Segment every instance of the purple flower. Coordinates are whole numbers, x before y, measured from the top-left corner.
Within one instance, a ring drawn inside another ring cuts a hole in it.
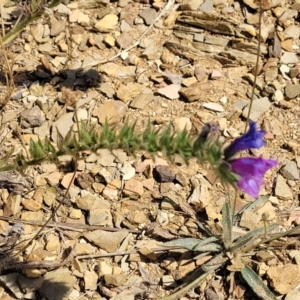
[[[265,130],[257,130],[257,126],[255,122],[251,122],[249,130],[243,135],[240,137],[234,140],[224,151],[225,159],[231,158],[233,156],[238,152],[252,148],[259,148],[265,145],[265,141],[262,139],[265,134]]]
[[[277,161],[270,159],[265,159],[261,157],[257,158],[245,157],[247,158],[240,158],[229,161],[228,162],[232,171],[239,176],[237,184],[238,188],[242,190],[246,193],[253,197],[258,197],[260,188],[263,183],[263,177],[268,170],[273,167],[277,165]]]

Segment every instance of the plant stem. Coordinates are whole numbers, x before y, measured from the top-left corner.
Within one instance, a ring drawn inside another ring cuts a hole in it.
[[[9,43],[14,39],[15,39],[18,34],[28,25],[34,21],[38,19],[45,13],[47,8],[53,8],[54,7],[61,3],[61,0],[53,0],[48,6],[46,9],[45,7],[44,7],[36,12],[30,17],[26,19],[21,23],[13,29],[6,34],[2,39],[2,43],[5,45]]]
[[[256,57],[256,61],[254,69],[254,79],[252,87],[250,102],[249,108],[248,112],[245,126],[244,133],[248,130],[247,129],[249,122],[251,112],[253,104],[254,98],[254,93],[255,91],[258,74],[259,62],[260,55],[261,41],[261,34],[262,14],[263,12],[261,0],[259,2],[259,21],[258,36],[259,34],[258,40],[258,44]]]

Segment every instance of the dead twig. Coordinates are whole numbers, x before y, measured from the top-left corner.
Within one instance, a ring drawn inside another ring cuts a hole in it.
[[[1,272],[6,271],[18,271],[26,269],[44,269],[48,271],[51,270],[58,268],[71,262],[72,262],[75,257],[76,251],[77,241],[73,247],[73,248],[70,247],[64,251],[66,252],[64,253],[69,252],[66,258],[63,258],[59,260],[51,261],[45,261],[23,262],[15,262],[17,263],[12,262],[10,257],[5,258],[0,260],[0,270]]]
[[[67,223],[50,221],[46,226],[49,227],[54,227],[67,230],[80,232],[96,230],[100,230],[113,232],[117,232],[124,231],[139,234],[141,234],[141,231],[137,230],[126,229],[114,228],[107,227],[96,225],[90,225],[71,223]],[[16,223],[20,222],[31,225],[41,226],[45,225],[43,221],[28,220],[24,220],[18,219],[11,217],[0,216],[0,220],[8,221],[8,222],[12,223]]]
[[[123,54],[129,51],[139,45],[141,41],[145,36],[152,28],[157,21],[172,7],[175,2],[175,0],[168,0],[168,2],[156,18],[152,23],[142,34],[135,43],[125,49],[114,56],[106,60],[101,61],[97,60],[94,61],[82,66],[83,69],[89,68],[100,64],[104,64],[105,63],[113,60],[119,57]]]

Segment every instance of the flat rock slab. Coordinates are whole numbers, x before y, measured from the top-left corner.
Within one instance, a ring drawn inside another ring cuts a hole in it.
[[[121,101],[115,101],[111,100],[113,101],[108,101],[98,107],[95,108],[92,114],[94,116],[98,118],[100,124],[104,124],[106,121],[110,124],[114,124],[118,122],[122,119],[125,114],[127,110],[127,106]]]
[[[298,96],[299,94],[300,96],[300,84],[294,84],[296,85],[290,84],[285,87],[285,94],[287,99],[292,99]]]
[[[58,269],[54,271],[47,272],[44,277],[45,280],[43,286],[38,291],[39,295],[43,298],[50,300],[56,300],[58,299],[65,300],[69,299],[69,294],[73,288],[73,287],[77,282],[77,281],[76,277],[71,275],[71,272],[67,269]]]
[[[136,109],[141,109],[145,108],[148,104],[154,100],[154,97],[152,93],[150,94],[142,94],[134,98],[130,103],[129,107]]]
[[[289,161],[281,170],[282,175],[287,179],[290,180],[298,180],[299,178],[299,173],[296,162],[294,161]]]
[[[300,280],[300,269],[298,265],[288,264],[286,264],[288,265],[271,267],[267,272],[267,276],[270,281],[271,285],[278,293],[282,294],[286,294],[298,285]]]
[[[30,297],[34,296],[34,294],[33,292],[29,292],[27,295],[21,292],[21,291],[18,284],[17,279],[19,275],[18,273],[11,273],[9,274],[0,276],[0,280],[1,284],[7,288],[17,299],[34,299]]]
[[[127,235],[129,233],[124,231],[116,232],[111,232],[99,230],[95,230],[95,231],[88,232],[84,234],[84,237],[91,242],[108,252],[112,252],[116,250],[119,245]]]
[[[296,53],[290,52],[285,52],[282,56],[280,60],[282,63],[287,64],[294,64],[300,61],[299,60],[299,59]]]
[[[102,66],[102,70],[106,75],[111,76],[115,76],[119,78],[124,77],[130,76],[134,76],[135,75],[136,67],[134,66],[124,66],[113,63],[107,63]]]
[[[157,92],[162,95],[169,99],[173,100],[174,99],[178,99],[179,97],[179,93],[178,93],[181,87],[180,85],[176,84],[172,84],[165,87],[158,89]]]
[[[127,85],[121,84],[118,90],[117,91],[117,97],[121,100],[126,103],[133,99],[135,97],[141,94],[145,87],[144,85],[137,83]]]
[[[287,184],[284,178],[280,175],[278,175],[275,190],[275,196],[279,197],[280,198],[286,200],[294,198],[292,192],[290,188]]]
[[[58,131],[61,137],[65,138],[68,133],[71,129],[74,123],[73,118],[74,118],[74,114],[73,112],[71,113],[67,113],[61,116],[57,121],[53,123],[52,130],[52,140],[56,142],[57,140],[57,131]]]
[[[271,106],[271,104],[268,99],[268,97],[262,97],[264,98],[255,99],[253,102],[251,111],[250,116],[250,120],[253,121],[258,121],[258,120],[261,115],[269,110]],[[246,118],[248,114],[249,110],[249,106],[248,106],[244,108],[243,111],[242,115]]]
[[[217,112],[223,112],[224,110],[224,108],[220,104],[212,102],[208,102],[210,103],[204,103],[203,106],[204,107],[207,109]]]

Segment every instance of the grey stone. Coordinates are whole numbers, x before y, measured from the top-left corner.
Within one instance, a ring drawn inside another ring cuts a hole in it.
[[[196,42],[204,42],[204,37],[205,37],[203,33],[197,33],[195,34],[194,35],[194,39],[192,39]]]
[[[115,160],[115,156],[111,153],[111,151],[107,149],[98,149],[96,153],[97,153],[98,157],[97,163],[104,167],[112,166]]]
[[[285,37],[285,38],[289,38],[298,39],[300,35],[300,27],[297,25],[293,25],[295,24],[291,25],[285,29],[283,33],[284,33]]]
[[[148,59],[148,60],[152,60],[157,59],[159,54],[157,50],[157,46],[153,43],[149,45],[148,45],[144,51],[143,51],[142,55]]]
[[[294,161],[290,161],[281,169],[281,173],[286,179],[291,180],[298,180],[299,178],[299,173],[296,162]]]
[[[296,85],[290,84],[285,87],[285,93],[287,100],[292,99],[298,96],[299,94],[300,96],[300,84],[294,84]]]
[[[224,110],[224,108],[222,107],[223,106],[217,103],[211,102],[209,103],[204,103],[203,106],[204,107],[207,109],[218,112],[223,112]]]
[[[57,120],[57,121],[53,123],[52,128],[52,140],[56,142],[57,142],[57,129],[61,137],[65,138],[68,133],[73,125],[74,123],[73,119],[74,115],[73,113],[67,113],[63,115]]]
[[[73,288],[77,281],[76,277],[71,275],[71,271],[65,268],[60,268],[56,270],[48,272],[43,276],[45,280],[43,285],[38,291],[39,295],[43,298],[50,300],[55,300],[59,299],[61,300],[65,300],[69,299],[69,294]]]
[[[70,15],[71,11],[67,6],[61,3],[58,5],[54,7],[56,8],[53,8],[53,10],[60,14],[65,15]]]
[[[54,48],[53,45],[49,43],[44,43],[46,44],[42,44],[38,46],[38,51],[45,54],[50,54],[53,50],[54,52]]]
[[[296,53],[290,52],[284,52],[284,53],[281,58],[281,60],[280,58],[281,63],[288,64],[295,64],[300,61],[299,60],[299,59]]]
[[[225,47],[228,45],[229,41],[230,40],[222,37],[217,37],[209,35],[210,36],[205,36],[205,43],[209,44],[216,45],[220,46]],[[200,35],[204,35],[202,34],[197,34]]]
[[[7,289],[18,299],[32,299],[33,294],[29,295],[26,295],[22,293],[19,286],[18,285],[17,281],[18,273],[12,273],[8,274],[0,276],[0,281],[3,286]],[[28,297],[30,298],[27,298]]]
[[[212,12],[214,10],[212,0],[205,0],[205,2],[200,6],[200,10],[204,12]]]
[[[242,100],[244,99],[237,101],[235,104],[235,108],[241,111],[250,103],[246,100]]]
[[[92,231],[84,233],[84,237],[91,242],[108,252],[112,252],[116,250],[117,249],[119,245],[128,234],[128,232],[121,231],[117,232],[111,232],[99,230],[94,230],[96,231]]]
[[[87,192],[86,191],[85,194],[83,190],[81,197],[79,197],[76,199],[76,203],[77,207],[83,210],[102,209],[110,209],[110,203],[107,201],[99,197],[93,195]]]
[[[268,99],[268,97],[262,97],[264,98],[255,99],[253,102],[251,111],[250,116],[250,120],[253,121],[257,121],[262,114],[268,111],[271,105],[271,104]],[[242,112],[243,117],[247,117],[248,116],[249,106],[248,106],[243,109],[243,114]]]
[[[34,107],[30,109],[23,112],[22,115],[21,125],[23,128],[27,128],[38,127],[42,125],[45,120],[45,118],[44,114],[38,106],[34,106]]]
[[[149,103],[153,101],[154,97],[152,93],[150,94],[142,94],[138,96],[135,97],[130,103],[129,107],[137,109],[142,109],[146,107]]]
[[[97,209],[93,209],[89,211],[89,215],[87,219],[89,225],[111,226],[113,225],[111,211],[110,213],[110,209],[98,208]]]
[[[44,37],[43,39],[44,30],[44,26],[40,23],[36,25],[37,26],[32,27],[31,32],[33,37],[36,41],[36,42],[40,43],[45,42]]]
[[[119,47],[123,49],[127,48],[133,41],[133,39],[131,35],[126,32],[124,32],[117,38],[116,42]]]
[[[168,71],[166,72],[162,72],[161,75],[173,84],[176,84],[181,85],[181,84],[183,80],[182,76],[174,73],[172,73]]]
[[[284,200],[292,199],[293,197],[293,196],[292,192],[290,188],[287,184],[284,178],[280,175],[278,175],[276,183],[275,192],[275,196]]]
[[[298,14],[299,13],[295,10],[293,10],[286,8],[285,8],[284,12],[278,19],[278,21],[280,25],[285,27],[289,22],[286,21],[292,21]]]
[[[115,93],[115,90],[112,88],[108,82],[104,82],[100,84],[99,89],[101,92],[109,98],[112,98]]]
[[[144,18],[144,20],[147,25],[151,25],[155,21],[156,17],[156,13],[155,9],[147,8],[149,9],[142,10],[139,15],[143,20]]]
[[[290,68],[289,76],[292,78],[297,77],[300,73],[300,66],[298,66],[296,67]]]
[[[21,289],[22,290],[28,292],[32,292],[42,287],[43,283],[44,283],[44,279],[43,277],[33,278],[28,278],[20,274],[19,274],[17,278],[17,281]]]
[[[267,70],[264,75],[265,75],[264,78],[266,82],[272,82],[277,78],[278,74],[278,69],[276,68],[272,68],[268,70]]]
[[[62,32],[65,30],[65,23],[63,22],[59,22],[56,18],[52,17],[50,23],[51,21],[51,25],[50,36],[57,36]]]
[[[132,30],[132,27],[124,20],[122,20],[121,23],[120,28],[122,33],[123,32],[128,32]]]
[[[255,64],[256,60],[256,55],[242,51],[240,51],[235,49],[232,49],[224,51],[213,57],[222,64],[226,66],[246,65],[251,65]]]

